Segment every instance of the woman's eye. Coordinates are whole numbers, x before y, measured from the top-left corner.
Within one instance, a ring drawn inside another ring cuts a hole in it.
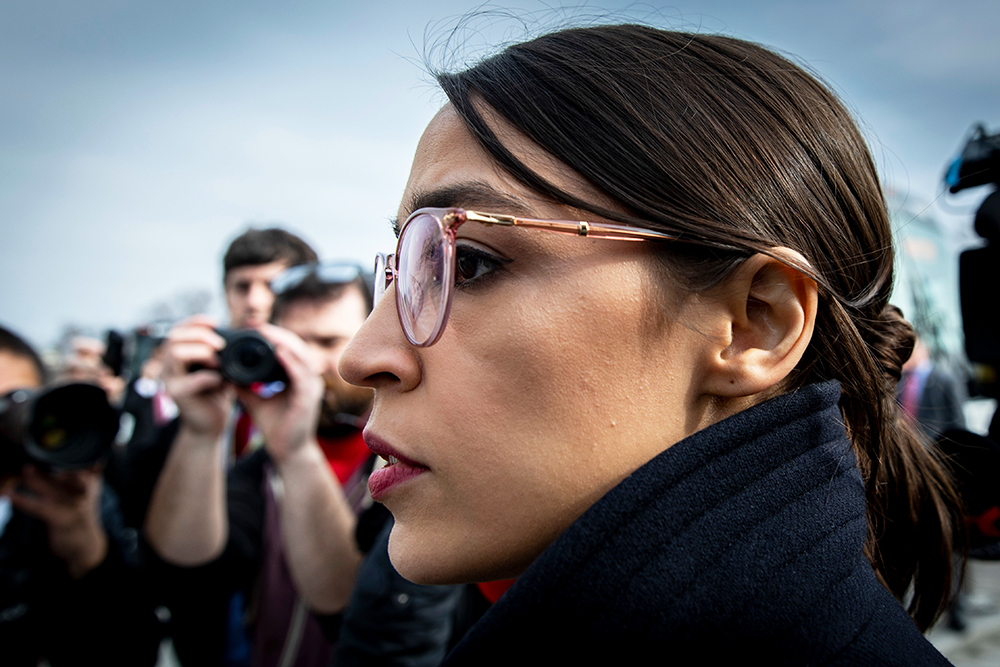
[[[509,261],[477,248],[465,245],[456,247],[456,273],[455,282],[457,286],[466,286],[479,281],[487,277]]]

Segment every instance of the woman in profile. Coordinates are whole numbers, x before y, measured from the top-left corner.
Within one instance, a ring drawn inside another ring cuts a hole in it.
[[[874,163],[849,114],[829,91],[798,66],[758,46],[734,39],[625,25],[564,30],[509,48],[465,71],[437,77],[448,98],[420,141],[399,212],[397,250],[377,269],[384,295],[340,364],[345,378],[377,392],[365,441],[390,464],[371,477],[370,490],[396,517],[388,548],[394,568],[411,581],[431,584],[518,579],[452,652],[445,664],[616,664],[640,658],[666,663],[759,657],[771,664],[948,664],[920,634],[941,614],[951,589],[954,494],[946,473],[899,418],[894,389],[913,342],[913,331],[890,304],[894,248]]]

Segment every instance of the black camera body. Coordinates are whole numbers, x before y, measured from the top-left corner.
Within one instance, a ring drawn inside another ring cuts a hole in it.
[[[0,397],[0,476],[18,474],[25,463],[31,463],[47,470],[79,469],[91,466],[107,458],[119,428],[119,412],[109,404],[105,391],[98,386],[82,383],[72,383],[41,390],[18,389]]]
[[[287,385],[288,379],[286,372],[278,359],[272,344],[257,331],[252,329],[217,329],[218,333],[226,340],[226,345],[218,354],[220,374],[228,381],[236,385],[248,387],[259,383],[265,385],[280,382]]]
[[[951,163],[945,177],[950,192],[955,193],[967,188],[993,183],[1000,183],[1000,133],[988,135],[983,124],[977,124],[973,128],[972,134],[963,149],[960,156]]]
[[[996,190],[981,203],[975,218],[975,232],[986,241],[983,246],[961,253],[959,263],[960,299],[967,356],[974,362],[1000,367],[1000,302],[995,289],[1000,258],[1000,190]],[[972,187],[989,184],[1000,185],[1000,132],[989,136],[982,125],[976,125],[960,156],[951,165],[946,175],[946,181],[953,193]]]

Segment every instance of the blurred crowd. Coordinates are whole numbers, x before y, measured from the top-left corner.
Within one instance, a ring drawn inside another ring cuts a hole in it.
[[[151,665],[175,660],[182,665],[434,665],[511,582],[461,586],[419,586],[399,577],[386,555],[391,515],[368,495],[367,476],[385,462],[370,452],[361,436],[373,392],[347,384],[336,370],[340,355],[373,306],[372,276],[353,263],[324,261],[302,240],[282,229],[250,229],[234,240],[224,255],[224,286],[229,322],[196,315],[161,331],[110,332],[106,340],[76,337],[56,367],[49,367],[16,332],[0,328],[0,476],[0,640],[4,665]]]

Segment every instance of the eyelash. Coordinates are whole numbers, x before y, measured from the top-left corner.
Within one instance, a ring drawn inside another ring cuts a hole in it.
[[[487,252],[481,249],[466,245],[456,245],[456,257],[455,286],[461,289],[471,288],[494,278],[503,265],[508,264],[511,260]],[[473,278],[462,279],[462,262],[470,259],[476,261],[476,265],[473,270]]]

